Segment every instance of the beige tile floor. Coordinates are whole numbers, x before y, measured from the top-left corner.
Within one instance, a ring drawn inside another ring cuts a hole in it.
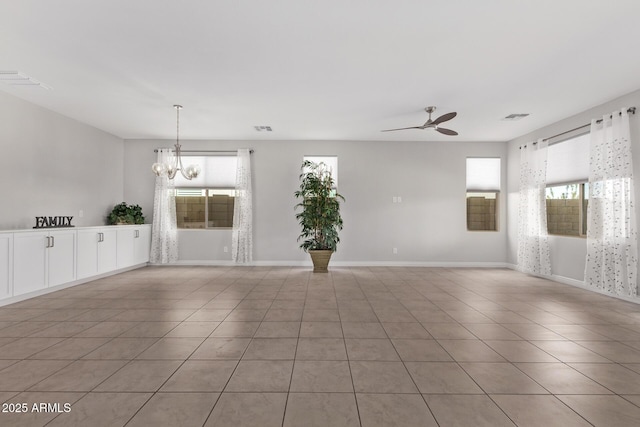
[[[329,274],[312,274],[305,268],[234,267],[146,267],[0,308],[0,422],[0,426],[302,426],[601,426],[640,426],[640,306],[504,269],[388,268],[333,268]]]

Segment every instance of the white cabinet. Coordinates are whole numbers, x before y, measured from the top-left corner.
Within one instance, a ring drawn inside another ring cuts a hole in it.
[[[13,237],[13,297],[75,280],[76,230],[52,230],[50,231],[34,231],[15,233]]]
[[[113,228],[106,228],[101,230],[101,239],[98,243],[98,274],[109,272],[117,269],[117,230]]]
[[[77,237],[78,254],[77,257],[77,278],[81,279],[98,274],[98,244],[100,237],[99,232],[95,229],[86,229],[82,230],[78,230]]]
[[[117,232],[117,268],[124,268],[139,264],[149,262],[150,240],[151,236],[150,229],[150,225],[141,225],[118,228]]]
[[[151,238],[151,225],[146,225],[138,228],[138,233],[134,241],[134,264],[138,264],[145,263],[149,262],[150,258]]]
[[[78,230],[78,235],[77,278],[81,279],[117,269],[117,230],[113,228],[104,227],[106,228],[94,228]]]
[[[151,234],[151,225],[145,225],[39,229],[6,231],[0,232],[0,306],[4,300],[34,292],[76,283],[101,275],[105,275],[120,269],[142,264],[149,261]]]
[[[47,251],[49,243],[48,235],[47,231],[16,233],[14,236],[14,280],[13,286],[14,296],[46,288],[46,271]]]
[[[134,265],[134,240],[137,233],[134,228],[124,227],[117,230],[117,268],[123,268]]]
[[[76,268],[75,264],[76,256],[76,230],[56,230],[49,233],[50,241],[50,245],[47,251],[48,255],[48,260],[47,264],[48,272],[48,286],[50,287],[73,281],[76,277]]]
[[[0,233],[0,299],[10,297],[12,294],[12,272],[13,262],[12,258],[13,250],[13,233]]]

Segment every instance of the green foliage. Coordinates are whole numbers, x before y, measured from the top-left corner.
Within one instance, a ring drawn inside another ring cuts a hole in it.
[[[113,225],[121,223],[132,224],[144,224],[145,219],[142,213],[142,208],[138,205],[128,205],[124,202],[116,205],[108,216],[109,224]]]
[[[561,192],[559,196],[555,196],[554,189],[557,190],[561,188],[561,186],[551,187],[546,187],[546,199],[576,199],[580,198],[579,191],[581,184],[571,184],[565,185],[565,190],[563,193],[560,189]]]
[[[300,189],[293,194],[302,201],[294,207],[303,209],[295,215],[302,229],[298,241],[302,241],[300,247],[304,250],[335,250],[339,240],[338,231],[343,228],[343,222],[340,213],[340,200],[346,200],[333,188],[334,182],[331,173],[324,163],[316,163],[309,161],[304,161],[301,168],[302,172],[300,176]]]

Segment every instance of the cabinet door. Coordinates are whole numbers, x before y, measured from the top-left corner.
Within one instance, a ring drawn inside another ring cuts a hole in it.
[[[117,230],[117,268],[123,268],[134,265],[134,240],[136,240],[137,230],[129,227],[122,227]]]
[[[117,230],[113,228],[99,229],[102,234],[102,239],[98,245],[98,274],[116,270],[117,268]]]
[[[12,296],[12,269],[13,235],[10,233],[0,233],[0,299]]]
[[[149,262],[150,255],[151,237],[151,226],[143,226],[138,229],[137,237],[134,238],[134,264],[138,264],[145,263]]]
[[[49,232],[51,239],[51,245],[48,249],[48,287],[55,286],[75,280],[76,274],[75,262],[76,246],[76,230],[59,230]]]
[[[99,274],[98,273],[98,242],[100,238],[99,230],[94,229],[90,229],[86,230],[78,230],[77,235],[77,256],[76,260],[77,270],[77,278],[81,279]]]
[[[14,280],[14,296],[20,295],[46,288],[47,284],[46,275],[47,249],[48,241],[48,232],[25,232],[25,233],[14,233],[14,262],[13,266]]]

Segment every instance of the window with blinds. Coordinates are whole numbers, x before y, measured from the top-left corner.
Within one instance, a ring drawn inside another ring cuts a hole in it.
[[[182,160],[185,167],[191,164],[196,164],[200,166],[201,172],[197,178],[188,181],[178,173],[174,179],[176,207],[177,227],[183,229],[204,229],[229,228],[233,226],[237,156],[232,155],[214,156],[184,156]]]
[[[501,158],[466,158],[466,190],[467,216],[467,230],[472,231],[498,231],[498,207],[499,195],[501,187]]]
[[[569,236],[586,236],[587,228],[587,214],[589,195],[588,177],[589,173],[589,144],[590,134],[588,133],[549,146],[547,150],[547,183],[546,194],[547,228],[549,234]]]

